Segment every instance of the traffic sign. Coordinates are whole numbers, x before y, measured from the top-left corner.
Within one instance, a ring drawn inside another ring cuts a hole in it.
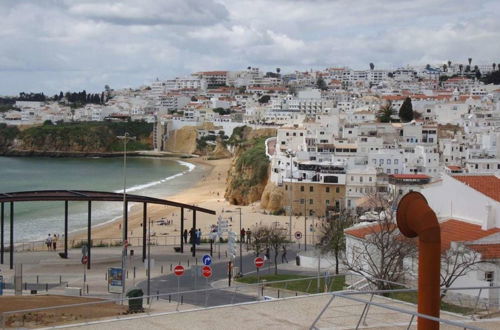
[[[302,237],[302,233],[299,231],[298,230],[295,234],[295,238],[298,240],[300,240]]]
[[[212,276],[212,270],[210,266],[204,266],[202,269],[202,275],[206,278],[208,278]]]
[[[210,255],[204,255],[202,258],[202,263],[206,266],[210,266],[212,262],[212,259]]]
[[[258,257],[254,259],[254,263],[257,268],[261,268],[264,264],[264,259],[260,257]]]
[[[174,274],[177,276],[182,276],[184,273],[184,267],[182,265],[178,265],[174,267]]]
[[[83,257],[82,255],[81,262],[81,263],[85,265],[86,264],[88,263],[88,256],[84,255]]]

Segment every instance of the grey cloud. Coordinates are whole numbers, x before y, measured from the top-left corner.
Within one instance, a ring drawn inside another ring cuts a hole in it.
[[[165,0],[161,1],[149,0],[128,0],[126,1],[119,1],[77,2],[69,4],[68,9],[69,13],[78,16],[120,25],[210,25],[218,22],[227,20],[229,14],[224,6],[211,0]]]

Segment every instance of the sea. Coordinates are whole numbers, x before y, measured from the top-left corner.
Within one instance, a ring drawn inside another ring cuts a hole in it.
[[[123,158],[52,158],[30,157],[0,157],[0,193],[40,190],[89,190],[123,193]],[[127,157],[126,178],[127,193],[155,197],[164,197],[175,194],[193,185],[200,180],[203,174],[203,169],[187,161],[164,158],[138,157]],[[62,234],[64,230],[64,201],[58,202],[15,202],[14,207],[14,242],[24,242],[42,240],[49,234]],[[123,204],[116,202],[92,202],[92,225],[100,225],[121,218],[123,211]],[[87,202],[69,202],[69,233],[86,228],[87,222]],[[9,235],[9,203],[5,203],[5,238],[7,242]]]

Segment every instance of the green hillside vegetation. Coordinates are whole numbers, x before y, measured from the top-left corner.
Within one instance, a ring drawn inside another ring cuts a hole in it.
[[[259,137],[243,143],[240,146],[243,150],[238,156],[236,163],[236,169],[237,173],[245,174],[240,176],[233,181],[233,186],[245,190],[244,188],[254,186],[264,181],[267,177],[267,173],[269,164],[269,160],[265,153],[265,143],[266,137]]]
[[[66,152],[111,152],[123,150],[123,142],[115,137],[128,132],[131,136],[135,136],[137,140],[127,142],[127,149],[128,151],[152,149],[150,136],[153,129],[153,124],[148,123],[141,121],[132,121],[130,122],[90,122],[60,123],[54,126],[51,122],[47,122],[43,125],[29,128],[21,132],[16,132],[15,136],[19,141],[19,148],[25,150]]]

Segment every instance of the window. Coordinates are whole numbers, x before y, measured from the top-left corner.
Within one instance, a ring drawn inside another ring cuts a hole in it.
[[[312,205],[313,203],[313,199],[310,199],[309,201],[309,205]]]
[[[310,192],[313,192],[314,191],[314,187],[312,186],[310,186],[309,189]]]
[[[398,165],[399,160],[398,159],[394,159],[394,165]]]
[[[394,172],[394,174],[398,174],[399,173],[398,169],[395,169]]]
[[[340,193],[340,188],[338,187],[336,187],[336,193]]]
[[[296,136],[296,133],[294,131],[293,136]]]
[[[354,178],[355,177],[351,176],[351,181],[354,182]]]
[[[360,177],[360,181],[362,184],[363,180],[363,177],[361,175]]]
[[[369,182],[372,182],[372,177],[370,175],[369,179]]]
[[[289,136],[289,132],[286,132],[286,136]]]
[[[303,133],[300,133],[300,136],[303,136]]]
[[[387,174],[391,174],[391,169],[387,169]]]
[[[375,166],[377,162],[376,159],[372,159],[372,162]]]
[[[493,282],[494,280],[494,271],[485,271],[485,273],[484,280],[489,282]]]
[[[391,159],[387,159],[387,165],[391,165]]]
[[[326,187],[326,193],[329,193],[330,192],[330,188],[328,187]]]
[[[300,189],[301,192],[304,192],[304,186],[301,186]]]
[[[379,161],[379,165],[383,165],[384,163],[384,159],[380,159]]]
[[[305,200],[304,199],[300,199],[300,204],[304,204]]]
[[[325,202],[327,206],[328,205],[330,204],[330,200],[326,200]]]

